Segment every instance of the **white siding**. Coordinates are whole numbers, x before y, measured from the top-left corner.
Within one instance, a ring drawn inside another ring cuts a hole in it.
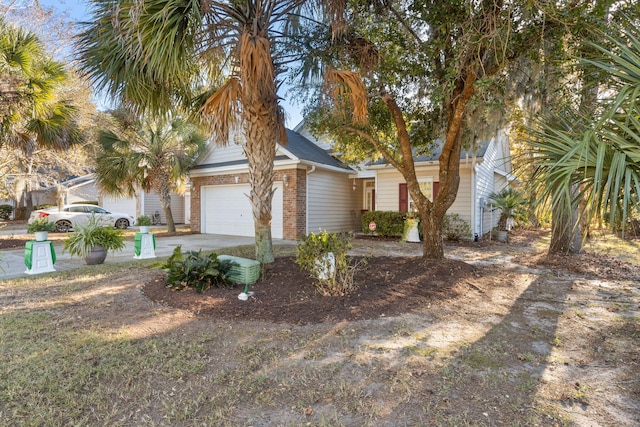
[[[447,212],[451,214],[456,213],[463,219],[468,222],[473,232],[473,207],[471,199],[472,199],[472,188],[471,159],[468,163],[464,161],[461,165],[460,172],[460,182],[457,196],[455,201]]]
[[[210,148],[202,158],[198,160],[198,164],[209,164],[214,163],[216,164],[234,161],[244,160],[245,158],[244,153],[241,146],[231,142],[228,146],[210,146]],[[209,144],[213,144],[210,141]]]
[[[162,224],[166,224],[166,217],[160,201],[159,195],[156,192],[152,191],[149,193],[144,193],[144,206],[143,213],[148,216],[152,216],[156,211],[159,212]],[[185,224],[185,210],[184,197],[173,194],[171,197],[171,209],[175,224]]]
[[[353,190],[353,180],[350,180],[347,174],[325,171],[319,169],[307,176],[307,233],[316,232],[321,229],[333,232],[358,230],[358,214],[360,209],[358,192]]]
[[[399,184],[405,182],[404,177],[395,169],[390,167],[386,169],[378,170],[376,196],[376,210],[387,211],[398,211],[399,207]],[[471,168],[471,160],[467,161],[463,160],[461,164],[460,179],[461,177],[457,198],[447,213],[456,213],[471,225],[472,217],[471,196],[472,198]],[[418,178],[431,177],[434,182],[438,181],[438,168],[436,164],[432,166],[422,167],[415,168]]]
[[[95,202],[99,200],[97,190],[94,184],[85,185],[71,189],[67,192],[66,197],[65,204],[70,204],[80,202]],[[122,213],[127,213],[125,212],[119,211]]]
[[[477,218],[476,225],[474,232],[480,235],[488,233],[492,228],[496,226],[499,218],[500,211],[492,212],[490,203],[488,203],[488,197],[493,192],[498,192],[507,185],[507,180],[501,175],[494,172],[498,170],[505,172],[511,172],[511,167],[508,143],[508,138],[503,132],[499,132],[497,136],[492,139],[485,153],[482,163],[478,164],[476,168],[476,186]],[[484,200],[486,202],[484,206],[480,202]]]

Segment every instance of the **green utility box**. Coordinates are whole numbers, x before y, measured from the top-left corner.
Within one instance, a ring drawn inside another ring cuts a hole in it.
[[[260,275],[260,263],[259,261],[238,257],[226,255],[219,255],[218,260],[227,260],[235,262],[237,265],[232,267],[228,275],[229,279],[233,282],[245,285],[248,285],[256,283]]]

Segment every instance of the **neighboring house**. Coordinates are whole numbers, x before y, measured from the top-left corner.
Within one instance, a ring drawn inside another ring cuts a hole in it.
[[[96,202],[107,210],[129,214],[135,217],[142,215],[152,216],[157,211],[160,215],[160,223],[166,223],[164,212],[161,205],[159,196],[153,191],[148,193],[141,191],[134,197],[114,197],[102,194],[97,187],[94,173],[64,181],[60,185],[64,191],[62,203],[69,204],[83,202]],[[172,194],[171,205],[174,222],[178,224],[183,223],[187,224],[190,218],[188,192],[183,196]],[[56,205],[57,186],[35,191],[32,194],[33,206],[39,206],[45,204]]]
[[[272,238],[294,240],[321,229],[332,231],[360,231],[360,216],[364,210],[412,211],[412,205],[403,176],[394,168],[383,161],[373,162],[357,171],[329,155],[330,141],[316,141],[300,124],[295,131],[287,130],[289,143],[283,147],[278,144],[274,166],[274,194],[272,204]],[[231,144],[222,147],[211,145],[197,162],[197,166],[191,170],[192,189],[191,196],[191,229],[196,232],[246,236],[254,236],[253,214],[248,196],[250,190],[247,160],[239,144]],[[501,190],[512,178],[508,139],[502,132],[478,149],[474,155],[462,153],[460,172],[461,180],[457,199],[448,212],[457,214],[471,225],[472,234],[485,235],[497,222],[499,214],[492,215],[486,201],[491,192]],[[423,156],[415,158],[416,170],[425,195],[432,197],[438,190],[438,152],[428,157]]]

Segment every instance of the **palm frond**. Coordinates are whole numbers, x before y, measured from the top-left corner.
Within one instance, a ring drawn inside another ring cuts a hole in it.
[[[325,77],[325,86],[327,91],[331,96],[337,108],[347,109],[349,105],[348,101],[353,109],[353,122],[359,124],[364,124],[367,122],[368,106],[368,93],[365,85],[359,73],[350,71],[328,68]]]
[[[242,86],[239,79],[235,77],[231,77],[216,91],[207,99],[201,109],[204,121],[207,122],[217,138],[217,143],[224,145],[228,144],[230,131],[237,126],[241,110],[241,96]]]

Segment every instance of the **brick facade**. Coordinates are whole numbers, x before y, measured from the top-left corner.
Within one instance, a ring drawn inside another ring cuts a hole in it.
[[[279,170],[274,172],[274,182],[280,181],[284,182],[283,189],[283,239],[288,240],[296,240],[305,236],[306,228],[306,169],[289,169],[287,170]],[[213,185],[249,184],[249,173],[235,173],[227,175],[219,175],[203,177],[192,177],[193,186],[191,192],[191,218],[190,227],[193,232],[201,232],[201,187]],[[287,180],[283,179],[286,174]]]

